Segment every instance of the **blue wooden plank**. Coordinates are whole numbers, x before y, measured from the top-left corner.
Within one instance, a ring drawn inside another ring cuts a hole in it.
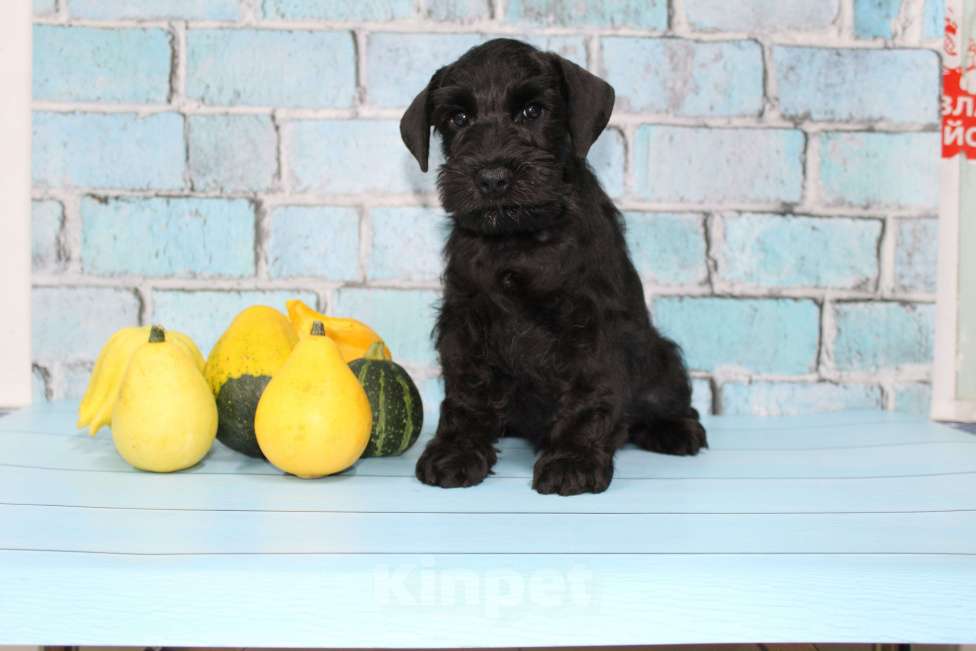
[[[606,493],[569,498],[536,495],[529,487],[533,456],[523,441],[504,441],[496,476],[476,488],[448,491],[423,486],[411,476],[420,445],[401,458],[363,460],[348,474],[312,482],[281,476],[272,467],[217,446],[206,462],[187,474],[156,475],[134,471],[117,458],[107,431],[94,440],[73,430],[75,403],[59,403],[0,418],[0,549],[0,582],[0,643],[51,643],[258,646],[505,646],[823,640],[956,642],[974,639],[973,599],[976,594],[976,448],[973,436],[903,415],[864,412],[775,419],[709,418],[712,449],[696,458],[682,459],[627,449],[619,454],[615,481]],[[590,581],[586,603],[572,602],[576,568]],[[470,595],[452,581],[473,579],[478,588]],[[529,593],[547,580],[557,581],[537,595]]]
[[[957,643],[975,640],[976,560],[970,557],[894,556],[522,556],[166,557],[124,557],[0,552],[4,578],[0,585],[0,643],[118,645],[310,647],[503,647],[665,644],[804,640]]]
[[[0,504],[80,506],[125,509],[377,512],[523,512],[688,513],[883,512],[976,509],[976,475],[833,480],[815,479],[658,480],[651,483],[641,480],[615,479],[606,495],[585,494],[566,500],[533,492],[528,478],[496,478],[472,489],[444,490],[425,486],[411,477],[328,477],[311,483],[292,478],[261,479],[259,490],[253,476],[180,474],[152,476],[139,473],[75,473],[6,467],[0,474]]]
[[[672,514],[436,513],[379,513],[164,511],[93,509],[62,507],[0,506],[0,550],[48,550],[143,554],[354,554],[444,554],[643,553],[650,554],[843,553],[976,554],[976,511],[917,512],[913,513]]]
[[[615,478],[817,478],[882,477],[976,472],[976,447],[971,438],[949,442],[912,443],[839,449],[708,449],[695,458],[646,453],[631,446],[617,453],[615,464]],[[0,435],[0,466],[44,468],[80,471],[135,472],[116,454],[110,436],[89,437],[85,435],[67,437],[27,434],[14,431]],[[276,475],[281,474],[266,463],[240,455],[217,443],[206,459],[186,473]],[[344,476],[413,476],[413,468],[427,439],[423,439],[401,457],[363,459],[346,472]],[[505,440],[498,445],[502,452],[494,470],[494,477],[530,478],[536,455],[520,441]]]

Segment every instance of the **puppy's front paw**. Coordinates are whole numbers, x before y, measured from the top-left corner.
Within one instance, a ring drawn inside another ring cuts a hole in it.
[[[638,425],[631,434],[632,441],[639,446],[650,451],[674,455],[696,455],[703,448],[708,448],[706,431],[698,419],[689,417],[676,419],[657,421],[648,425]]]
[[[444,488],[465,487],[479,484],[490,472],[496,460],[496,452],[492,446],[463,446],[443,440],[435,439],[429,443],[418,461],[416,468],[416,476],[423,483]]]
[[[612,478],[613,472],[612,456],[599,451],[590,451],[568,452],[557,451],[543,453],[537,461],[534,468],[533,488],[541,494],[557,494],[566,496],[584,493],[600,493],[607,489]]]

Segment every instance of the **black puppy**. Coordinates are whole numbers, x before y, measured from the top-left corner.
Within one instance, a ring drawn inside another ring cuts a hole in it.
[[[615,95],[609,84],[567,60],[514,40],[496,39],[472,49],[454,63],[438,70],[407,110],[400,123],[402,138],[423,171],[427,170],[431,126],[440,133],[446,162],[439,171],[438,186],[443,206],[454,222],[445,250],[444,297],[434,332],[446,389],[437,434],[420,457],[415,474],[424,483],[446,487],[470,486],[483,481],[496,461],[495,440],[505,434],[527,437],[541,453],[534,467],[533,487],[539,492],[567,495],[606,490],[612,478],[614,452],[629,439],[644,449],[671,454],[692,455],[708,444],[692,402],[690,382],[677,345],[659,335],[650,323],[640,281],[627,252],[620,215],[585,162],[586,153],[608,123]]]

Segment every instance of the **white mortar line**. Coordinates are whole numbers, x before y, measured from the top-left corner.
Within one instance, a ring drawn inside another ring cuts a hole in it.
[[[355,108],[357,117],[361,114],[363,106],[368,103],[367,76],[368,61],[367,42],[367,36],[365,32],[357,29],[354,33],[354,45],[356,73],[356,103]]]
[[[832,29],[820,31],[719,32],[693,31],[681,20],[682,12],[678,9],[673,15],[677,20],[672,27],[661,30],[646,28],[599,26],[551,26],[529,25],[498,22],[490,18],[467,22],[432,21],[421,18],[389,22],[368,21],[283,20],[261,19],[252,24],[238,21],[200,20],[187,20],[189,29],[204,29],[335,32],[357,30],[371,32],[438,34],[478,34],[487,37],[494,35],[553,36],[618,36],[657,37],[674,36],[689,40],[708,42],[763,38],[774,44],[856,48],[861,49],[884,49],[890,45],[881,40],[855,39],[852,30],[842,36]],[[168,21],[164,19],[133,19],[97,20],[76,18],[69,21],[73,26],[116,29],[137,28],[165,28]],[[62,24],[61,18],[40,16],[33,19],[36,24]],[[852,23],[845,5],[841,19],[841,31],[846,31]],[[918,45],[923,49],[938,49],[940,44],[934,40]],[[677,6],[682,0],[674,0]]]
[[[261,14],[260,8],[261,0],[241,0],[240,5],[241,24],[250,26],[258,24]]]
[[[372,222],[370,213],[367,207],[361,205],[357,208],[359,215],[359,238],[358,261],[358,271],[360,280],[365,284],[367,281],[367,264],[372,243]]]
[[[920,42],[923,24],[925,0],[902,0],[899,12],[894,21],[892,32],[893,33],[892,42],[901,45],[916,45]]]
[[[848,42],[864,42],[866,41],[856,39],[854,24],[854,6],[855,0],[840,0],[840,11],[837,20],[837,37],[842,40]]]
[[[896,221],[889,217],[883,221],[883,231],[880,249],[879,265],[880,269],[879,286],[879,294],[881,298],[890,298],[894,294],[895,276],[896,230]]]

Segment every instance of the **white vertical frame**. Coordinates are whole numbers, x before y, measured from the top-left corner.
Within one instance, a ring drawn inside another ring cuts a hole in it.
[[[31,398],[30,298],[31,267],[30,218],[31,167],[30,162],[31,116],[31,21],[32,3],[28,0],[5,1],[0,11],[0,96],[0,181],[0,409],[29,405]]]

